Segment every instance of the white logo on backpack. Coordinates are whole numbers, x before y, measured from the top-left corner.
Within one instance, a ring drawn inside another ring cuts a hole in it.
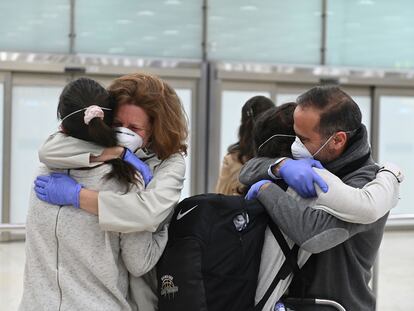
[[[185,216],[193,210],[199,206],[197,205],[194,206],[185,212],[183,213],[181,213],[181,209],[177,215],[176,220],[179,220]]]
[[[161,294],[162,296],[170,298],[170,294],[172,294],[172,298],[174,298],[174,294],[178,292],[178,286],[175,286],[174,282],[173,284],[173,277],[169,275],[165,275],[161,277]]]

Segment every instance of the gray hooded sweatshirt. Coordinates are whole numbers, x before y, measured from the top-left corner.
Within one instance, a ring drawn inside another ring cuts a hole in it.
[[[361,224],[345,222],[320,209],[313,209],[302,203],[297,201],[276,185],[274,184],[259,193],[258,198],[268,211],[272,219],[286,235],[302,248],[318,248],[321,252],[312,256],[302,269],[307,282],[295,277],[290,288],[290,295],[298,297],[303,296],[313,298],[332,299],[343,305],[347,310],[370,311],[375,311],[375,297],[368,285],[371,278],[371,269],[374,264],[381,241],[388,214],[371,224]],[[378,169],[371,157],[366,130],[363,125],[355,136],[350,140],[348,148],[339,158],[325,165],[325,168],[341,178],[343,182],[353,187],[361,188],[367,183],[373,180]],[[261,179],[268,179],[267,170],[269,166],[274,160],[267,160],[255,159],[246,164],[241,172],[240,181],[245,184],[250,185]],[[320,305],[299,310],[322,310]]]
[[[94,310],[98,311],[107,310],[133,310],[137,308],[131,301],[128,293],[129,283],[129,273],[136,277],[142,276],[153,268],[164,250],[168,237],[167,226],[157,233],[143,232],[121,234],[116,232],[101,231],[97,217],[82,210],[71,207],[51,205],[39,200],[32,190],[26,226],[26,262],[24,276],[24,289],[23,296],[19,310],[62,310]],[[65,172],[89,189],[98,190],[124,191],[116,180],[103,178],[111,169],[111,165],[103,165],[89,169],[66,170]],[[38,174],[45,175],[52,172],[45,167],[41,167]]]

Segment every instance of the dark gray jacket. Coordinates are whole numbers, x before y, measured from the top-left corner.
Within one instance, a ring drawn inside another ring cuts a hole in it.
[[[371,278],[371,269],[375,261],[382,238],[384,228],[388,214],[374,223],[365,225],[345,222],[338,219],[322,210],[316,210],[303,205],[292,198],[276,185],[272,185],[259,193],[258,198],[266,208],[274,222],[280,227],[282,231],[301,247],[317,249],[320,253],[313,255],[303,268],[303,273],[308,281],[308,285],[297,278],[293,280],[290,290],[291,295],[317,298],[332,299],[340,303],[348,310],[369,311],[375,310],[375,298],[368,284]],[[366,129],[362,127],[350,141],[348,149],[337,159],[324,166],[344,181],[348,185],[359,188],[375,178],[378,168],[371,158]],[[250,185],[256,181],[264,178],[268,179],[267,168],[275,159],[264,159],[257,158],[248,162],[241,171],[240,181],[245,184]],[[319,308],[308,308],[305,310],[322,310]]]

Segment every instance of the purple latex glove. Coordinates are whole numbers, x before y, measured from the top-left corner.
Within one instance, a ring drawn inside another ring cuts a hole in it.
[[[39,199],[51,204],[58,205],[72,205],[77,208],[79,208],[79,201],[80,191],[83,186],[75,181],[74,179],[69,176],[65,174],[59,173],[52,173],[51,175],[43,176],[38,176],[35,181],[35,189],[36,195]]]
[[[148,165],[137,157],[136,155],[127,148],[125,148],[124,157],[123,155],[123,160],[134,166],[136,170],[140,172],[144,180],[145,186],[151,181],[153,176],[151,171]]]
[[[315,183],[320,187],[322,191],[326,193],[328,190],[328,186],[325,182],[312,168],[313,167],[324,169],[322,165],[319,161],[312,159],[302,159],[298,160],[286,159],[283,163],[279,170],[280,175],[288,185],[296,191],[301,197],[306,198],[316,197],[317,195],[314,183]]]
[[[252,185],[249,190],[245,197],[245,199],[251,200],[256,198],[259,192],[261,187],[265,184],[268,183],[272,183],[272,181],[268,180],[260,180]]]

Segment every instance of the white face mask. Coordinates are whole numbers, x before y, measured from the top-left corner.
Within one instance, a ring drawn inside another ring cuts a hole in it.
[[[134,152],[143,145],[143,139],[141,136],[129,129],[124,127],[115,127],[114,129],[116,133],[117,140],[120,146],[126,147],[127,148]]]
[[[302,142],[299,137],[296,137],[291,147],[291,150],[293,158],[297,160],[300,159],[312,159],[327,145],[334,135],[333,135],[328,138],[328,140],[312,155],[306,147]]]

